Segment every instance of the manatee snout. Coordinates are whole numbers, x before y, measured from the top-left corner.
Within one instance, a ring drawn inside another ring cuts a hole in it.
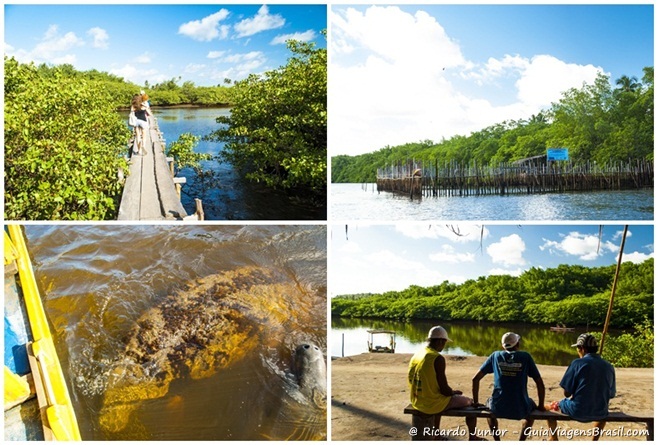
[[[326,367],[322,350],[317,346],[311,343],[302,343],[296,348],[294,356],[292,369],[293,373],[297,378],[301,391],[309,397],[314,398],[321,394],[326,394]]]

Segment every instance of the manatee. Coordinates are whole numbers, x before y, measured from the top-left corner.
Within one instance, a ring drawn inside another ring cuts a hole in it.
[[[327,440],[326,427],[327,379],[326,366],[322,350],[317,346],[308,342],[304,342],[296,347],[293,353],[290,368],[290,372],[285,379],[289,397],[281,399],[280,405],[276,407],[277,412],[275,426],[269,435],[263,435],[267,439],[283,438],[287,440]]]
[[[326,388],[327,383],[326,368],[323,354],[321,350],[318,346],[308,343],[304,343],[297,347],[293,358],[292,371],[296,378],[300,389],[300,392],[318,407],[326,407],[326,397],[327,393]]]
[[[144,401],[164,397],[174,379],[185,378],[200,379],[210,377],[222,369],[252,353],[260,346],[268,347],[286,339],[289,334],[291,313],[296,301],[304,290],[301,285],[269,270],[256,267],[243,267],[238,269],[208,276],[191,283],[187,289],[166,297],[156,306],[146,311],[137,321],[126,337],[125,348],[110,373],[100,415],[100,426],[106,432],[115,433],[138,427],[131,417]],[[308,391],[314,404],[324,393],[326,414],[326,374],[323,380],[317,363],[317,352],[297,353],[300,357],[296,368],[301,391]],[[299,323],[312,322],[300,319]]]

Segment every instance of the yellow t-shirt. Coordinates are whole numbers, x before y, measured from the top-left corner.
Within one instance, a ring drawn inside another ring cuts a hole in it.
[[[439,413],[445,410],[450,400],[450,396],[446,396],[440,393],[435,370],[434,369],[434,361],[441,354],[427,345],[425,349],[418,352],[413,356],[409,364],[408,380],[410,388],[410,400],[413,408],[427,414],[434,414]]]

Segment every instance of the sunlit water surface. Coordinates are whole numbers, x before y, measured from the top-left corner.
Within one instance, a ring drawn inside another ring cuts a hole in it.
[[[568,220],[573,221],[624,220],[628,221],[652,220],[654,213],[653,189],[622,191],[529,195],[450,197],[429,197],[411,200],[408,196],[387,192],[377,193],[375,184],[331,184],[330,203],[332,220],[429,220],[530,221]]]

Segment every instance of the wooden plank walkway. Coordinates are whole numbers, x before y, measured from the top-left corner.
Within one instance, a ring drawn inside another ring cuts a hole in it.
[[[125,181],[123,193],[117,220],[178,220],[199,219],[197,214],[188,216],[181,203],[176,187],[173,175],[164,152],[164,142],[155,117],[151,115],[148,119],[150,127],[145,134],[144,146],[147,152],[143,155],[134,154],[131,146],[130,172]],[[197,207],[201,204],[197,201]]]

